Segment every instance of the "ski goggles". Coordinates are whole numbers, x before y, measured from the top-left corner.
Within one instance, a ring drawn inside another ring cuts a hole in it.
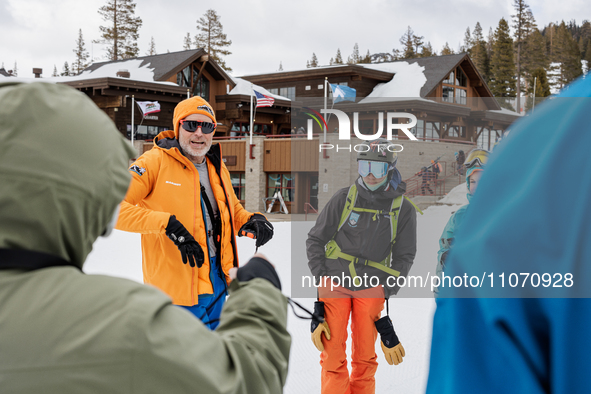
[[[358,160],[358,171],[361,176],[364,177],[368,176],[370,173],[374,175],[375,178],[382,178],[388,173],[389,163],[385,162],[372,161],[364,160]]]
[[[489,154],[487,151],[480,149],[475,149],[469,153],[464,164],[467,169],[478,166],[479,167],[484,167],[488,159]]]
[[[198,121],[190,120],[181,120],[180,123],[183,129],[189,132],[196,132],[197,128],[201,127],[202,133],[205,134],[210,134],[214,131],[216,127],[216,123]]]

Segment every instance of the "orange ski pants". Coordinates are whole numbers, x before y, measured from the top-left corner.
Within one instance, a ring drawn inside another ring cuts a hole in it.
[[[375,343],[378,335],[374,324],[380,317],[384,302],[384,293],[382,288],[378,287],[354,292],[341,287],[337,287],[332,291],[326,288],[319,288],[319,300],[325,303],[325,318],[330,330],[331,340],[321,339],[325,349],[321,354],[321,394],[375,394],[375,380],[374,376],[378,365],[375,350]],[[348,372],[346,350],[347,332],[349,317],[351,315],[352,349],[351,376]]]

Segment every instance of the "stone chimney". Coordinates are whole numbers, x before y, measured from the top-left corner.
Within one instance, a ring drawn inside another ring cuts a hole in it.
[[[127,70],[124,69],[122,70],[117,71],[116,76],[119,77],[126,78],[130,78],[130,72]]]
[[[35,76],[35,78],[41,78],[42,70],[42,68],[33,68],[33,73]]]

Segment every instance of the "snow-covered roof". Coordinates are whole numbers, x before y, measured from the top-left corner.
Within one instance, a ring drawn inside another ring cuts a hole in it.
[[[424,73],[425,68],[415,63],[409,63],[405,61],[398,62],[371,64],[361,64],[366,68],[393,73],[394,77],[389,82],[377,84],[371,93],[365,98],[360,101],[360,103],[391,101],[398,99],[421,98],[421,90],[427,81],[427,79]]]
[[[244,95],[251,96],[251,82],[248,81],[241,78],[236,77],[232,77],[232,79],[236,85],[228,94],[231,95]],[[252,84],[254,90],[264,95],[272,97],[276,99],[281,100],[291,101],[289,98],[271,93],[266,89],[261,86],[254,84]]]

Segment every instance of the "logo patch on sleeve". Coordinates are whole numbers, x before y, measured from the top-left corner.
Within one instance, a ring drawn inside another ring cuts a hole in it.
[[[134,165],[130,167],[129,170],[134,172],[141,176],[146,172],[146,169],[138,166],[136,165]]]

